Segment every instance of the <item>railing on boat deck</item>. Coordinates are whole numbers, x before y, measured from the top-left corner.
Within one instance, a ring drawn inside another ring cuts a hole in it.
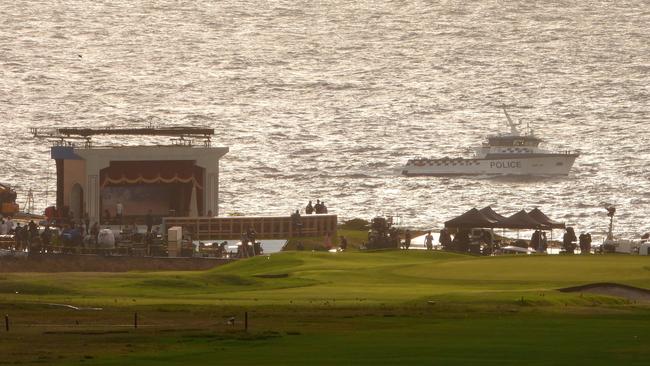
[[[314,214],[310,215],[301,215],[299,221],[301,225],[297,225],[296,220],[290,216],[279,216],[275,217],[265,216],[239,216],[217,217],[163,217],[162,232],[166,236],[166,230],[175,226],[183,227],[183,233],[188,232],[194,240],[215,240],[240,239],[242,234],[250,228],[255,230],[257,239],[286,239],[299,236],[308,237],[324,236],[328,234],[335,236],[337,224],[337,216],[328,214]]]

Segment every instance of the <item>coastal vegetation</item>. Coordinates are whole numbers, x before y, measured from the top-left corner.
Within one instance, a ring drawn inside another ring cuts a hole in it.
[[[4,274],[0,278],[0,312],[9,316],[11,330],[0,335],[0,364],[83,364],[102,365],[136,364],[201,364],[218,362],[226,364],[425,364],[579,364],[602,365],[620,363],[644,365],[650,355],[646,342],[650,337],[650,307],[643,300],[582,292],[564,293],[557,289],[597,282],[613,282],[646,288],[650,267],[645,257],[606,255],[578,256],[517,256],[479,257],[442,252],[396,251],[366,252],[286,252],[243,260],[207,271],[190,272],[69,273],[26,273]],[[244,330],[244,314],[248,315],[248,330]]]

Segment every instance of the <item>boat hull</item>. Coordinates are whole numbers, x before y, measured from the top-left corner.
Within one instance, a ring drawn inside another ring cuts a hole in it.
[[[452,176],[475,175],[515,175],[564,176],[568,175],[578,154],[533,154],[526,156],[489,156],[484,158],[468,159],[410,159],[403,168],[402,174],[406,176]]]

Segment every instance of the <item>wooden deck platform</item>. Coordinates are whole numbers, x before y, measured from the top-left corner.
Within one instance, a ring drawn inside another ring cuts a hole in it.
[[[305,237],[311,237],[324,236],[328,234],[335,236],[337,225],[337,216],[329,214],[300,215],[299,226],[294,218],[287,216],[243,216],[221,217],[163,217],[162,231],[165,236],[166,230],[174,226],[182,226],[184,232],[189,232],[194,240],[225,240],[240,239],[242,233],[251,228],[255,229],[257,239],[287,239],[300,236]]]

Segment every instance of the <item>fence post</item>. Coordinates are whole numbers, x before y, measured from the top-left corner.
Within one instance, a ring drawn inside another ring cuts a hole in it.
[[[244,321],[245,330],[247,333],[248,329],[248,312],[245,312]]]
[[[5,324],[6,332],[9,332],[10,329],[9,316],[8,314],[5,314]]]
[[[138,327],[138,314],[136,311],[134,314],[134,328],[137,329]]]

